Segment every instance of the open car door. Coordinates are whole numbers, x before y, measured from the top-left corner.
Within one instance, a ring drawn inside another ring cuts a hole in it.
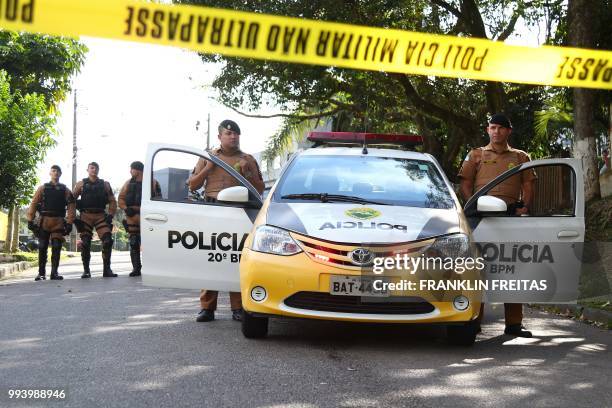
[[[585,228],[584,214],[585,210],[583,178],[581,162],[576,159],[547,159],[528,162],[507,171],[483,187],[466,203],[464,211],[473,231],[473,239],[477,244],[485,261],[482,277],[491,283],[494,279],[498,281],[494,291],[490,286],[486,294],[486,302],[523,303],[529,302],[548,303],[574,303],[578,298],[578,283],[580,275]],[[534,172],[537,178],[534,182],[534,199],[528,214],[519,216],[501,212],[507,206],[494,197],[486,196],[489,192],[511,177],[521,177],[521,172]]]
[[[229,165],[205,151],[188,147],[160,144],[149,144],[144,172],[141,211],[142,256],[143,266],[142,280],[145,285],[176,288],[239,291],[239,264],[241,251],[262,203],[261,196],[247,180]],[[203,192],[190,192],[186,183],[200,157],[211,161],[237,180],[240,186],[220,191],[217,202],[205,202]],[[161,185],[161,196],[152,195],[152,184],[154,178]]]

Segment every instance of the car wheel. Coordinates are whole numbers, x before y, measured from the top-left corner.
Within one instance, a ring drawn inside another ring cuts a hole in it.
[[[256,317],[249,313],[245,311],[243,311],[241,326],[243,335],[247,338],[263,338],[267,336],[268,328],[268,317]]]
[[[474,321],[461,325],[451,325],[447,326],[447,335],[448,341],[452,344],[460,346],[472,346],[475,342],[476,337],[477,333],[477,323]]]

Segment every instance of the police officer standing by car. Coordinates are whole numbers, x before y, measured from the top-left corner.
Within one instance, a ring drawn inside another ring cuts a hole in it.
[[[503,114],[497,113],[490,118],[487,130],[490,140],[489,145],[471,150],[464,161],[459,173],[461,194],[466,201],[476,192],[490,181],[510,169],[523,163],[531,161],[527,153],[509,146],[508,141],[512,131],[511,121]],[[523,171],[518,175],[511,177],[492,189],[488,194],[499,198],[505,201],[512,215],[524,215],[528,214],[533,201],[534,189],[533,185],[537,175],[532,171]],[[505,311],[505,334],[521,337],[532,337],[532,333],[525,330],[522,324],[523,313],[521,303],[505,303],[504,307]],[[483,303],[478,320],[479,324],[482,320],[484,308]]]
[[[125,213],[126,217],[123,222],[124,227],[129,236],[130,256],[133,269],[129,276],[132,277],[140,276],[142,267],[141,263],[140,254],[141,239],[140,230],[140,209],[142,197],[142,184],[144,165],[141,161],[136,161],[130,164],[130,173],[132,177],[123,185],[118,197],[118,205]],[[152,193],[152,197],[161,197],[161,187],[157,181],[153,179]]]
[[[240,151],[240,127],[232,120],[223,120],[218,127],[218,137],[221,145],[219,149],[214,149],[211,153],[231,166],[249,181],[261,195],[265,187],[259,167],[255,159],[250,155]],[[239,185],[238,181],[221,168],[206,160],[200,158],[188,182],[190,191],[196,191],[205,184],[205,202],[215,203],[219,192],[226,188]],[[214,312],[217,306],[218,292],[202,289],[200,295],[201,310],[197,317],[197,322],[205,322],[214,320]],[[237,321],[241,320],[242,314],[241,292],[230,292],[230,301],[232,313],[232,319]]]
[[[50,280],[62,280],[63,278],[58,272],[61,250],[65,235],[70,233],[75,217],[75,206],[72,192],[63,184],[59,182],[62,172],[59,166],[53,165],[50,170],[51,181],[37,188],[26,215],[28,222],[28,227],[39,239],[38,276],[34,279],[37,281],[46,279],[47,248],[51,244],[52,251]],[[37,211],[40,215],[39,222],[34,222]]]
[[[81,241],[81,255],[84,271],[81,278],[90,278],[90,256],[92,236],[95,229],[102,243],[103,277],[117,277],[110,269],[113,240],[111,235],[113,226],[112,221],[117,208],[116,200],[111,187],[108,182],[98,178],[99,166],[97,162],[90,162],[87,169],[88,177],[78,182],[74,188],[73,193],[75,199],[81,198],[77,202],[77,208],[80,213],[79,219],[75,220],[75,224],[80,235]],[[105,211],[108,204],[108,213]]]

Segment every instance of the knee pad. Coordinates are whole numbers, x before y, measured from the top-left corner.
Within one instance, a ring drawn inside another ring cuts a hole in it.
[[[111,233],[105,233],[101,238],[103,249],[108,250],[112,248],[113,242],[112,236]]]
[[[92,236],[86,235],[81,237],[81,245],[83,250],[85,250],[89,251],[91,247]]]
[[[52,249],[60,249],[61,251],[62,245],[62,240],[58,239],[52,239],[51,241],[51,245]]]
[[[140,246],[141,240],[140,236],[138,235],[130,235],[129,242],[130,246],[136,248]]]
[[[49,238],[45,237],[39,237],[38,241],[39,245],[39,248],[47,248],[49,245]]]

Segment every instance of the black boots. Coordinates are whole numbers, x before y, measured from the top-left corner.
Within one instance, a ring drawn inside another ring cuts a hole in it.
[[[513,325],[507,325],[504,332],[505,334],[510,335],[517,337],[531,338],[533,334],[529,331],[525,330],[525,327],[520,324],[515,324]]]
[[[38,265],[39,267],[38,276],[35,277],[35,281],[46,280],[46,271],[47,255],[48,243],[41,239],[39,240],[38,259]]]
[[[232,310],[232,320],[237,321],[241,321],[242,319],[243,312],[242,309],[234,309],[236,310]]]
[[[117,277],[118,275],[114,273],[113,272],[110,267],[111,263],[111,249],[105,248],[104,247],[102,252],[103,268],[103,277]]]
[[[91,257],[90,252],[90,248],[87,246],[83,245],[82,249],[81,250],[81,255],[83,266],[84,271],[82,275],[81,276],[83,279],[92,277],[91,276],[90,269],[90,259]]]
[[[62,245],[62,242],[59,240],[53,240],[52,242],[51,269],[50,280],[63,280],[63,276],[58,274],[58,270]]]
[[[103,277],[117,277],[118,275],[113,272],[110,267],[111,263],[111,258],[113,241],[109,232],[102,237],[102,249],[103,271]]]
[[[202,309],[198,315],[197,316],[196,321],[199,322],[207,322],[215,320],[214,311],[210,310]]]
[[[130,256],[133,269],[129,276],[132,277],[141,276],[141,269],[142,267],[140,257],[140,248],[141,240],[140,233],[131,233],[129,238],[130,252]]]
[[[139,248],[131,248],[130,251],[130,255],[131,261],[133,268],[132,272],[128,276],[133,277],[141,276],[141,269],[142,267],[140,257],[140,253]]]

